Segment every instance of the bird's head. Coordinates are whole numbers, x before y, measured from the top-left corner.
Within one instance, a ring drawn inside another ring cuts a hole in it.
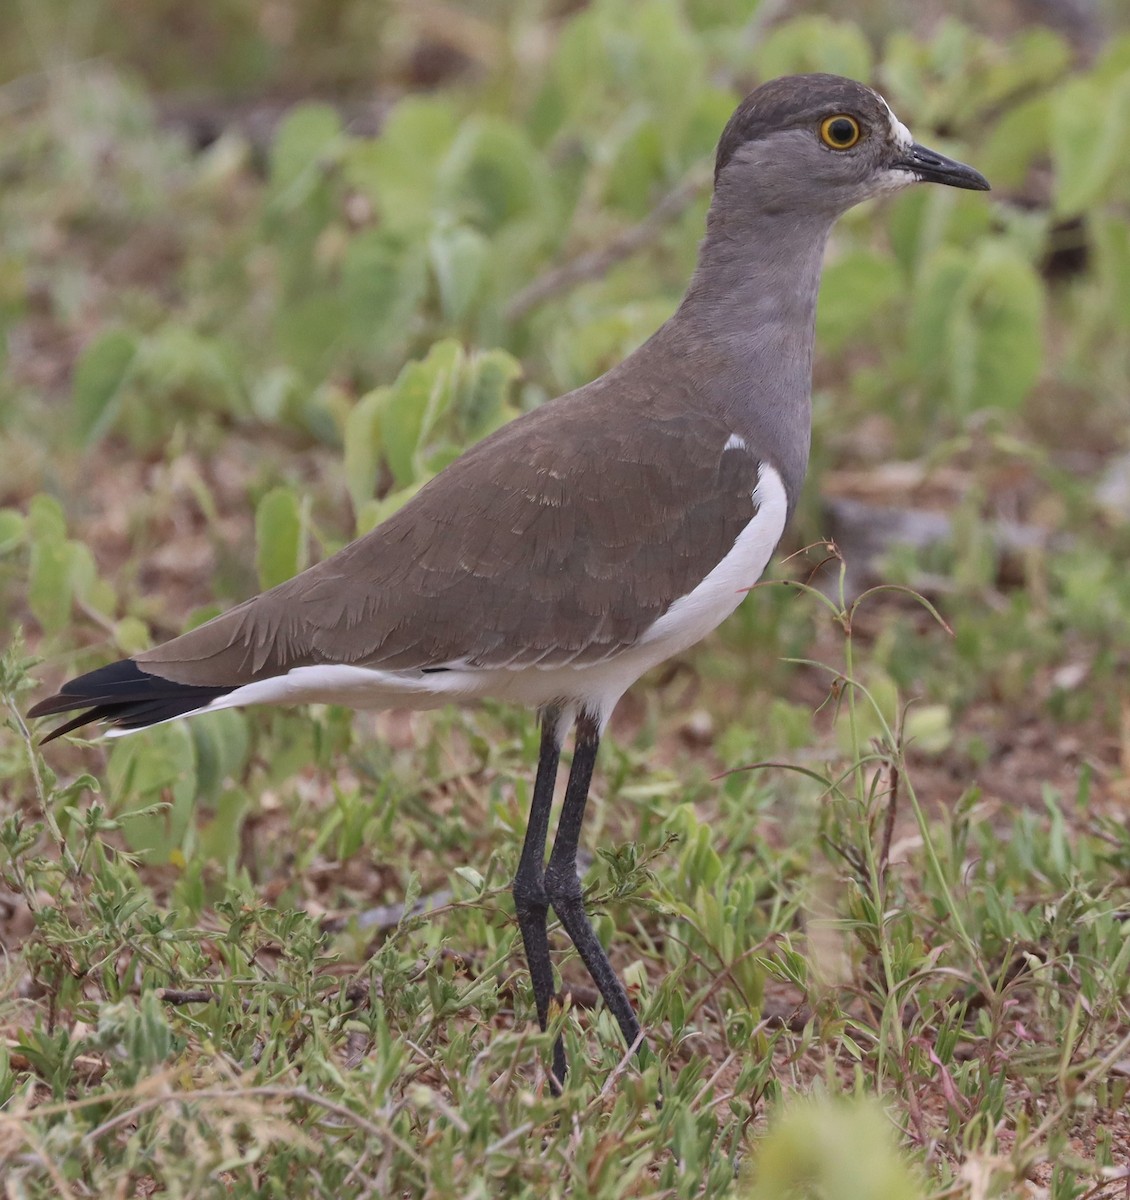
[[[989,190],[989,183],[977,170],[919,145],[879,93],[855,81],[828,74],[786,76],[765,83],[747,96],[727,124],[718,146],[715,170],[715,189],[739,196],[762,211],[788,211],[833,219],[863,200],[919,182],[934,182],[971,190]]]

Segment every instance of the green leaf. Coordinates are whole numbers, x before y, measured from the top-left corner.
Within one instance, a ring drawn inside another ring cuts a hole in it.
[[[778,25],[755,47],[754,56],[757,71],[762,78],[805,72],[828,72],[858,79],[869,79],[873,73],[872,53],[867,38],[857,23],[837,20],[822,16],[803,16]]]
[[[321,378],[329,368],[333,354],[341,340],[343,329],[351,318],[344,295],[337,295],[322,289],[312,289],[311,293],[283,308],[277,316],[275,330],[276,339],[289,364],[297,371],[311,380]]]
[[[66,537],[66,518],[61,504],[55,497],[40,493],[33,497],[28,506],[28,530],[33,540],[48,539],[60,539]]]
[[[1040,376],[1044,354],[1044,289],[1037,271],[1006,242],[987,242],[982,248],[970,277],[968,303],[975,325],[975,368],[967,403],[973,410],[992,406],[1009,409],[1019,406]]]
[[[460,383],[455,403],[460,423],[461,440],[468,443],[477,440],[495,428],[503,418],[505,403],[511,387],[522,374],[522,364],[505,350],[496,349],[474,354]]]
[[[664,180],[666,160],[665,135],[668,131],[660,116],[624,130],[625,136],[617,148],[614,160],[607,171],[604,201],[607,205],[623,210],[629,216],[640,219],[647,215],[655,203],[656,188]]]
[[[951,713],[949,707],[944,704],[924,704],[912,707],[907,712],[904,733],[908,743],[912,742],[918,752],[933,755],[940,754],[949,748],[953,740]]]
[[[1116,322],[1124,328],[1130,327],[1130,227],[1122,216],[1113,213],[1096,213],[1089,216],[1088,225],[1096,245],[1095,266],[1109,303],[1109,308]]]
[[[889,256],[862,249],[849,252],[825,268],[821,287],[817,317],[818,338],[825,350],[835,350],[866,329],[875,321],[879,313],[891,305],[902,292],[902,277],[897,265]]]
[[[54,498],[38,494],[29,505],[28,528],[31,544],[28,590],[28,604],[33,614],[47,633],[54,633],[64,627],[70,618],[73,599],[77,595],[88,601],[97,578],[92,555],[86,546],[67,539],[64,519],[60,505]],[[99,603],[106,597],[96,596]],[[104,608],[105,604],[97,603],[96,607]]]
[[[978,164],[996,188],[1018,187],[1024,180],[1032,165],[1048,153],[1050,136],[1051,106],[1047,94],[1040,94],[1008,111],[994,124],[988,140],[979,153]]]
[[[738,102],[738,95],[732,89],[704,84],[694,97],[694,103],[687,117],[686,127],[678,147],[681,170],[699,160],[712,158],[720,134]]]
[[[12,508],[0,509],[0,555],[8,553],[24,542],[27,525],[27,521],[23,514]]]
[[[380,423],[389,388],[378,388],[364,395],[351,410],[346,420],[344,435],[344,461],[345,481],[355,512],[359,517],[363,507],[374,498],[380,465]]]
[[[448,151],[459,129],[459,118],[450,101],[438,98],[411,97],[398,103],[386,119],[379,138],[351,146],[342,165],[348,184],[368,196],[379,207],[382,228],[396,233],[417,232],[432,222],[439,164]]]
[[[917,287],[911,323],[911,347],[915,374],[937,390],[939,386],[963,413],[989,407],[1016,408],[1023,400],[1043,370],[1044,289],[1036,270],[1008,242],[995,241],[984,244],[975,258],[952,247],[944,247],[927,261]]]
[[[434,234],[429,242],[429,254],[438,289],[444,317],[453,322],[462,321],[480,291],[490,252],[490,244],[479,232],[466,226],[457,226]]]
[[[340,151],[343,134],[340,119],[335,109],[325,103],[307,103],[292,109],[280,124],[272,144],[270,170],[272,187],[278,201],[286,208],[298,206],[321,180],[325,168]]]
[[[944,187],[921,186],[903,193],[893,203],[889,224],[891,243],[898,261],[908,275],[918,277],[922,264],[943,245],[966,246],[979,242],[993,222],[993,210],[981,194]],[[855,220],[864,222],[862,213]]]
[[[443,165],[442,192],[447,209],[488,232],[497,231],[502,225],[526,213],[540,209],[551,212],[555,210],[544,164],[538,151],[525,131],[514,123],[497,117],[481,117],[465,123]]]
[[[950,369],[950,327],[971,268],[968,256],[954,247],[942,247],[927,259],[913,290],[909,348],[916,376],[936,390],[948,380]]]
[[[591,5],[568,22],[559,40],[551,69],[552,90],[560,112],[580,137],[599,146],[613,126],[630,107],[664,119],[674,139],[680,137],[686,115],[705,79],[707,59],[703,42],[695,36],[678,5],[665,0],[634,0],[630,3],[609,2]]]
[[[63,628],[69,620],[73,596],[70,584],[70,556],[68,543],[64,540],[49,538],[37,538],[32,541],[27,595],[29,608],[46,633],[54,633]]]
[[[151,862],[166,863],[181,848],[192,819],[196,787],[195,749],[192,737],[185,721],[148,729],[144,737],[128,737],[115,741],[107,766],[107,794],[117,813],[123,816],[122,831],[130,849]],[[155,811],[155,803],[163,806]]]
[[[414,482],[419,476],[421,450],[438,417],[451,403],[455,381],[455,372],[462,358],[462,349],[455,340],[444,340],[433,346],[424,360],[407,364],[384,399],[380,424],[381,443],[398,487]]]
[[[922,264],[939,244],[933,230],[935,225],[926,210],[927,200],[936,189],[914,188],[902,193],[890,204],[887,222],[887,234],[896,259],[906,275],[915,277],[919,275]]]
[[[301,503],[291,488],[280,486],[267,493],[258,504],[256,512],[256,565],[261,588],[267,589],[290,578],[303,569],[305,557],[305,526]]]
[[[776,1200],[780,1197],[834,1195],[840,1200],[920,1200],[923,1194],[892,1136],[891,1125],[878,1102],[819,1098],[794,1101],[776,1116],[767,1135],[760,1140],[733,1193],[738,1200]]]
[[[204,857],[221,863],[233,871],[240,856],[240,831],[247,815],[253,807],[250,797],[242,790],[228,789],[216,801],[214,818],[203,826],[199,834],[199,848]]]
[[[76,366],[72,391],[72,407],[76,435],[86,444],[93,442],[108,430],[117,415],[122,390],[137,356],[138,342],[134,335],[124,330],[113,330],[102,335],[85,350]]]
[[[400,509],[417,494],[428,479],[421,479],[408,486],[391,492],[379,500],[372,500],[363,505],[358,512],[357,521],[357,532],[359,536],[374,528]]]
[[[388,353],[407,340],[412,330],[412,318],[426,290],[427,280],[424,245],[381,230],[367,231],[352,241],[346,253],[342,268],[340,295],[352,344],[369,351]]]
[[[149,805],[158,794],[183,780],[193,767],[192,747],[186,724],[171,724],[154,728],[143,737],[129,736],[114,740],[107,764],[108,793],[113,797],[119,811],[127,811]]]
[[[135,616],[125,616],[114,624],[114,642],[119,651],[125,656],[131,656],[147,648],[150,644],[150,637],[148,627],[144,621]]]
[[[196,757],[197,791],[200,796],[211,799],[218,795],[226,780],[239,774],[247,761],[249,750],[249,739],[246,717],[234,708],[201,714],[187,724],[193,740]]]
[[[673,306],[671,299],[660,297],[635,303],[623,303],[593,309],[591,317],[569,328],[559,325],[550,332],[549,355],[556,374],[566,387],[580,386],[612,367],[649,337],[671,314]]]
[[[240,415],[244,406],[241,381],[232,346],[216,336],[204,335],[183,324],[169,322],[151,335],[144,344],[137,368],[140,384],[175,408],[179,402],[207,408],[225,415]]]
[[[298,373],[288,366],[277,365],[262,372],[256,379],[253,385],[250,398],[251,411],[257,419],[267,425],[273,425],[294,421],[301,411],[305,396]]]
[[[739,29],[754,16],[763,0],[687,0],[685,7],[689,17],[697,29],[705,29],[719,25],[729,29]]]
[[[1055,179],[1054,209],[1059,216],[1075,215],[1086,210],[1101,197],[1116,174],[1123,173],[1130,142],[1130,76],[1128,72],[1111,85],[1105,85],[1094,79],[1084,78],[1073,79],[1061,89],[1053,99],[1051,113],[1051,147]]]
[[[995,60],[979,77],[974,88],[965,87],[967,95],[972,91],[970,111],[979,119],[987,111],[1000,109],[1019,97],[1048,93],[1054,83],[1071,71],[1076,55],[1066,39],[1046,28],[1034,27],[1018,32],[1011,41],[1009,57]],[[968,84],[968,59],[958,66],[954,83]],[[1023,101],[1019,107],[1027,107]]]

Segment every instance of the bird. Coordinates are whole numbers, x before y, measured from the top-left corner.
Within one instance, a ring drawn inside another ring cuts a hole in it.
[[[167,642],[77,677],[28,710],[33,718],[78,711],[44,741],[99,720],[121,733],[216,709],[255,704],[337,703],[364,709],[424,709],[489,697],[534,708],[540,723],[539,751],[528,821],[511,890],[539,1025],[547,1030],[557,998],[547,930],[552,908],[632,1050],[645,1046],[638,1016],[588,918],[577,862],[585,808],[602,734],[619,699],[645,671],[701,640],[731,614],[765,569],[798,502],[809,458],[815,309],[827,241],[836,219],[860,202],[922,182],[988,191],[984,175],[917,142],[880,94],[862,83],[826,73],[775,78],[755,88],[737,107],[717,142],[711,202],[695,269],[679,308],[647,341],[599,378],[517,417],[465,451],[384,522],[315,566]],[[546,854],[559,760],[571,730],[573,753],[552,848]],[[548,1064],[551,1089],[559,1094],[569,1067],[558,1035]]]

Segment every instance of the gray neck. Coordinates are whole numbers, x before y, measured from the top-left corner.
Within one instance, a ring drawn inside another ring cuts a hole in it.
[[[807,465],[811,423],[811,383],[816,303],[825,246],[835,216],[758,210],[751,197],[736,194],[723,175],[712,205],[697,268],[682,304],[663,332],[669,349],[686,354],[701,377],[701,401],[730,422],[730,427],[783,476],[791,511],[799,495]]]

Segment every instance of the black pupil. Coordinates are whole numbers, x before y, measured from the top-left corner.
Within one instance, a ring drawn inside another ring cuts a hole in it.
[[[844,144],[851,142],[855,135],[855,128],[851,121],[845,118],[840,118],[832,122],[829,127],[829,134],[834,142]]]

